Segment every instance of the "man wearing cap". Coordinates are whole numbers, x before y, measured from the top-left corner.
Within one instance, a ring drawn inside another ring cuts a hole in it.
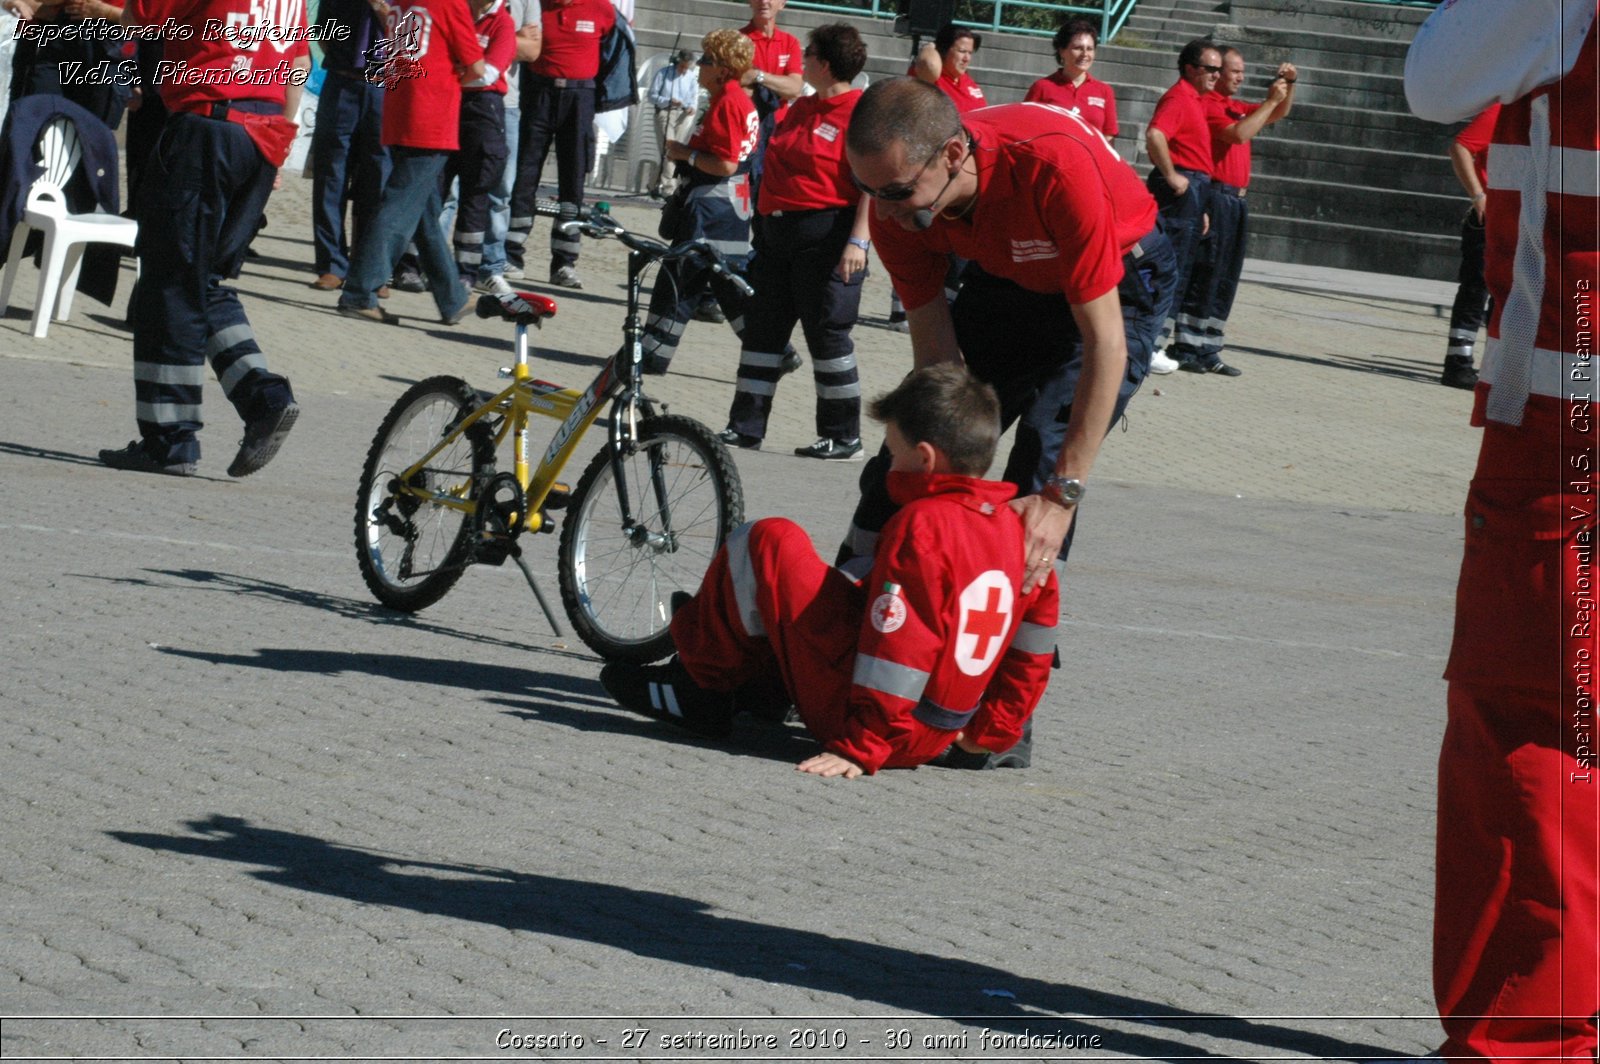
[[[649,88],[648,97],[655,109],[655,121],[659,142],[663,145],[671,141],[687,143],[693,131],[700,91],[693,53],[681,48],[672,55],[669,63],[656,73]],[[671,197],[679,183],[675,165],[668,165],[663,161],[656,189],[659,198]]]

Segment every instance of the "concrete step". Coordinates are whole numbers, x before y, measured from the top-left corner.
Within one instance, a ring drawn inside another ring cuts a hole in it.
[[[1277,0],[1234,0],[1230,5],[1232,23],[1250,26],[1271,26],[1294,32],[1316,33],[1325,32],[1357,36],[1366,40],[1388,40],[1409,43],[1418,27],[1430,12],[1430,7],[1356,2],[1352,0],[1293,0],[1292,4]]]
[[[1252,179],[1249,192],[1252,207],[1259,206],[1263,212],[1286,217],[1423,234],[1456,234],[1467,203],[1458,195],[1407,191],[1294,177],[1258,168]]]
[[[1293,263],[1309,263],[1329,267],[1379,272],[1443,281],[1454,280],[1459,266],[1459,235],[1404,234],[1378,228],[1275,215],[1251,208],[1249,242],[1251,257]]]

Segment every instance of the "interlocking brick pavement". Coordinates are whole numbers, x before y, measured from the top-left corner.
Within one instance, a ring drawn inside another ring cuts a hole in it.
[[[486,387],[508,355],[503,326],[435,324],[429,297],[395,295],[396,328],[340,319],[310,281],[305,183],[289,182],[239,286],[272,365],[292,378],[306,413],[271,467],[239,483],[222,476],[239,428],[215,384],[207,384],[202,476],[188,481],[112,472],[93,456],[133,436],[130,339],[114,311],[79,299],[73,320],[32,341],[23,309],[0,320],[0,532],[6,651],[1,663],[0,1008],[4,1057],[577,1056],[642,1059],[621,1030],[649,1026],[653,1058],[764,1059],[773,1053],[660,1048],[660,1036],[849,1028],[851,1047],[793,1050],[803,1058],[1351,1057],[1422,1052],[1436,1041],[1428,978],[1433,788],[1462,499],[1475,452],[1466,394],[1435,385],[1445,326],[1429,305],[1369,294],[1247,285],[1231,328],[1238,380],[1179,375],[1150,381],[1104,449],[1065,586],[1061,669],[1041,709],[1036,766],[1020,773],[896,772],[850,783],[801,777],[790,766],[814,747],[797,731],[743,722],[729,744],[706,744],[618,710],[602,693],[587,648],[552,634],[514,569],[474,569],[439,605],[407,618],[373,604],[353,564],[354,487],[372,431],[408,381],[449,372]],[[792,458],[814,435],[808,382],[784,383],[767,451],[737,454],[751,514],[794,516],[830,551],[850,512],[860,466]],[[621,249],[587,244],[583,293],[555,293],[562,311],[541,333],[540,374],[579,382],[618,341]],[[738,353],[727,328],[694,323],[670,375],[650,385],[673,409],[721,427]],[[856,330],[867,393],[890,387],[909,367],[906,338],[869,323]],[[981,1029],[1100,1037],[1099,1050],[979,1049]],[[533,564],[554,594],[554,537],[533,543]],[[881,271],[865,290],[869,320],[887,310]],[[620,205],[626,224],[651,225],[643,206]],[[917,1044],[891,1052],[897,1028]]]

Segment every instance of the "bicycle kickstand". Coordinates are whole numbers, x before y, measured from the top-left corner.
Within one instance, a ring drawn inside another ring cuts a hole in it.
[[[555,614],[543,593],[530,567],[526,561],[519,544],[513,544],[510,552],[522,572],[556,636],[564,639],[565,633]]]

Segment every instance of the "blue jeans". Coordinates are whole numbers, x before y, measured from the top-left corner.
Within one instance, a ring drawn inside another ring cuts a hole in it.
[[[397,146],[391,148],[392,169],[377,215],[357,245],[338,305],[365,310],[377,305],[376,290],[386,283],[406,246],[415,236],[423,272],[442,318],[448,318],[461,308],[467,296],[461,286],[451,247],[438,222],[442,207],[439,183],[448,152]]]
[[[390,165],[389,152],[380,142],[383,88],[360,79],[329,71],[319,98],[312,144],[313,184],[312,222],[315,271],[343,277],[349,271],[349,251],[371,224],[379,206]],[[345,238],[344,213],[347,201],[351,211],[351,237]]]

